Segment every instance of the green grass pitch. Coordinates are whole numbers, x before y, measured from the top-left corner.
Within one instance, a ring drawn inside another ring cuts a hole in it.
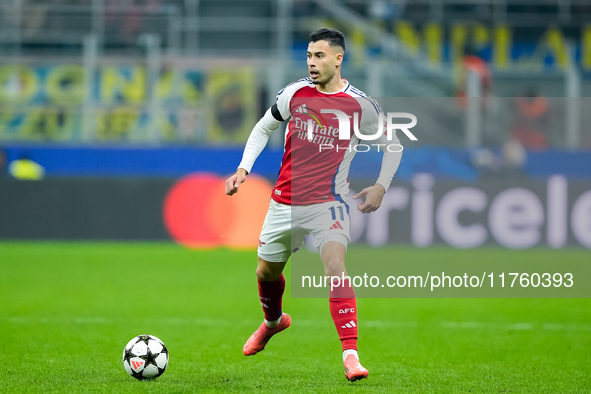
[[[283,309],[293,317],[292,328],[273,338],[263,353],[247,358],[241,352],[243,344],[262,319],[255,282],[255,253],[224,250],[192,251],[167,243],[49,243],[5,242],[0,244],[0,392],[78,392],[95,391],[118,392],[233,392],[262,390],[269,392],[587,392],[591,389],[591,301],[587,299],[359,299],[360,358],[371,374],[367,380],[349,384],[343,374],[338,337],[329,315],[327,299],[292,299],[289,295],[289,282]],[[170,363],[164,375],[153,381],[137,381],[125,373],[120,358],[126,342],[138,334],[154,334],[163,340],[170,351]],[[453,259],[476,259],[486,250],[418,249],[403,247],[394,252],[407,261],[437,258],[443,254]],[[570,251],[568,257],[588,261],[589,251]],[[495,250],[501,257],[512,252]]]

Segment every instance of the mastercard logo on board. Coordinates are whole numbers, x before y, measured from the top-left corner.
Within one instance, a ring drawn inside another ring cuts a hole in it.
[[[266,179],[255,175],[249,175],[246,182],[241,185],[237,194],[230,196],[225,195],[225,178],[209,173],[195,173],[182,178],[170,188],[165,198],[163,209],[163,218],[166,229],[172,238],[180,244],[189,248],[214,248],[222,246],[234,248],[256,248],[258,244],[258,238],[269,204],[272,186]]]

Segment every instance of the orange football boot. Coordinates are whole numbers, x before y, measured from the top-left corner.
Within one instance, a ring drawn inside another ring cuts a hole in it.
[[[263,350],[270,339],[274,335],[290,327],[291,323],[291,319],[289,315],[283,312],[280,323],[275,328],[269,328],[265,322],[252,334],[243,347],[243,354],[247,356],[253,355]]]
[[[368,377],[368,370],[363,367],[358,359],[353,354],[349,354],[346,358],[344,362],[344,367],[347,379],[352,382],[359,380],[364,379]]]

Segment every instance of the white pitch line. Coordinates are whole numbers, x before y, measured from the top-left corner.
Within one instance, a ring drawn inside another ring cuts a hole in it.
[[[24,316],[12,316],[10,317],[0,317],[0,321],[12,324],[64,324],[85,325],[94,324],[98,325],[107,324],[147,324],[182,325],[211,327],[215,326],[220,327],[242,326],[246,327],[259,325],[262,321],[253,319],[233,321],[229,319],[185,318],[160,318],[138,319],[91,317],[46,317]],[[435,322],[435,326],[445,329],[457,330],[474,329],[507,330],[519,330],[523,331],[532,330],[561,331],[591,331],[591,324],[536,323],[523,322],[511,323],[504,323],[469,321],[462,322],[452,321]],[[432,323],[419,323],[415,321],[408,321],[360,320],[361,328],[374,329],[416,329],[434,326]],[[292,324],[297,327],[326,327],[334,325],[329,321],[300,320],[294,319]]]
[[[571,324],[551,323],[547,323],[543,325],[543,329],[546,330],[555,330],[576,331],[591,331],[591,325],[579,324]]]
[[[535,325],[531,323],[514,323],[502,324],[491,322],[477,322],[472,321],[468,322],[442,322],[441,325],[442,327],[452,329],[473,329],[477,328],[484,329],[495,329],[518,330],[531,330],[535,328]]]

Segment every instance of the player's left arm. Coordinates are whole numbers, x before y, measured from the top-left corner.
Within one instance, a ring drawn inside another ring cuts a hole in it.
[[[239,186],[245,181],[247,176],[250,172],[254,163],[267,144],[271,134],[276,130],[283,121],[278,113],[277,106],[275,105],[268,109],[264,115],[254,127],[248,139],[244,150],[242,159],[235,174],[228,178],[225,185],[226,194],[230,196],[238,192]]]
[[[355,199],[362,199],[357,206],[358,210],[363,213],[370,213],[376,211],[381,205],[384,196],[389,187],[401,161],[402,153],[402,145],[393,130],[391,136],[387,135],[387,128],[384,123],[381,135],[375,140],[370,142],[378,145],[383,153],[380,173],[375,185],[368,187],[364,189],[352,197]],[[363,112],[361,119],[360,132],[366,135],[372,135],[376,134],[377,129],[380,117],[381,109],[376,102],[362,99],[364,101],[362,106]],[[381,119],[385,122],[386,117],[384,115]]]
[[[360,192],[352,197],[357,200],[365,197],[363,201],[358,203],[357,207],[360,212],[365,213],[370,213],[376,211],[381,205],[382,200],[385,193],[384,187],[380,184],[376,183],[375,185],[365,188]]]
[[[279,125],[290,117],[290,104],[291,98],[304,81],[298,81],[299,83],[294,83],[289,85],[278,93],[275,104],[269,108],[253,129],[247,141],[241,162],[238,167],[236,173],[226,180],[226,194],[230,196],[238,192],[239,185],[244,182],[248,174],[250,173],[255,161],[263,150],[267,143],[271,135],[279,126]]]

